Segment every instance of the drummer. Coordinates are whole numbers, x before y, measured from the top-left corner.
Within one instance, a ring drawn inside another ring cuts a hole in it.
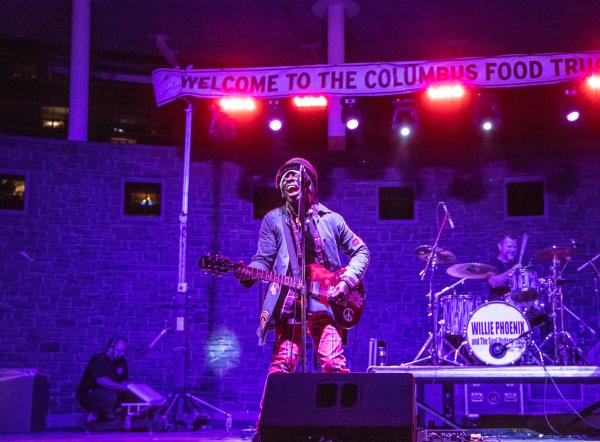
[[[517,257],[518,243],[517,238],[512,232],[504,231],[499,236],[497,245],[498,249],[498,256],[490,263],[498,269],[498,273],[488,279],[488,286],[489,292],[488,301],[494,301],[503,300],[504,295],[510,291],[510,278],[514,271],[517,265]]]

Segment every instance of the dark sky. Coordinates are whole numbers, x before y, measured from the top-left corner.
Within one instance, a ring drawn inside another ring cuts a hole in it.
[[[426,1],[392,0],[357,0],[361,10],[358,16],[346,22],[346,58],[347,62],[398,61],[524,53],[575,51],[600,49],[600,5],[598,1],[582,0],[559,1],[555,0],[448,0]],[[92,45],[97,49],[147,55],[158,55],[152,36],[158,34],[168,34],[170,47],[177,52],[179,62],[183,67],[192,64],[196,67],[233,67],[313,64],[326,62],[326,23],[311,12],[312,0],[92,0]],[[1,0],[0,5],[0,34],[69,45],[71,0]]]

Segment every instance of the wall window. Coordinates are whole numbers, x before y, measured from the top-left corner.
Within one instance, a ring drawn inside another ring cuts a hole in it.
[[[508,217],[518,217],[545,216],[545,211],[544,184],[542,180],[532,180],[523,181],[514,181],[506,183],[506,213]]]
[[[414,188],[404,186],[402,187],[379,187],[379,219],[384,220],[415,220],[414,195]]]
[[[41,109],[42,127],[45,129],[64,129],[68,115],[68,107],[50,106],[42,106]]]
[[[280,193],[273,187],[255,187],[253,194],[253,219],[261,219],[271,210],[281,205],[282,203],[282,198]]]
[[[0,210],[25,210],[25,205],[26,178],[24,175],[4,174],[0,174]]]
[[[136,182],[126,181],[124,185],[124,214],[131,216],[161,216],[162,191],[162,187],[161,183]]]

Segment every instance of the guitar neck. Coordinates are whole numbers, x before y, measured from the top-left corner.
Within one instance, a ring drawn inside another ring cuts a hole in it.
[[[253,268],[245,265],[241,272],[252,279],[257,279],[269,282],[275,282],[281,285],[289,287],[293,289],[300,290],[303,286],[300,280],[290,276],[278,274],[270,271]]]

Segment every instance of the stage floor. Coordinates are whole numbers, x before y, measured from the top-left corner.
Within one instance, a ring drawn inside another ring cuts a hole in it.
[[[79,432],[49,432],[29,434],[0,434],[0,441],[5,442],[57,442],[62,441],[73,442],[77,441],[92,442],[126,442],[131,441],[142,442],[247,442],[251,440],[251,433],[240,429],[233,429],[228,433],[224,430],[203,430],[192,432],[178,432],[158,433],[124,432],[91,433]],[[580,436],[541,436],[529,431],[524,430],[522,435],[513,429],[510,436],[502,436],[503,430],[481,430],[483,437],[483,441],[519,442],[537,440],[548,442],[591,441],[599,442],[600,438],[587,438]],[[430,439],[440,441],[444,439]]]

